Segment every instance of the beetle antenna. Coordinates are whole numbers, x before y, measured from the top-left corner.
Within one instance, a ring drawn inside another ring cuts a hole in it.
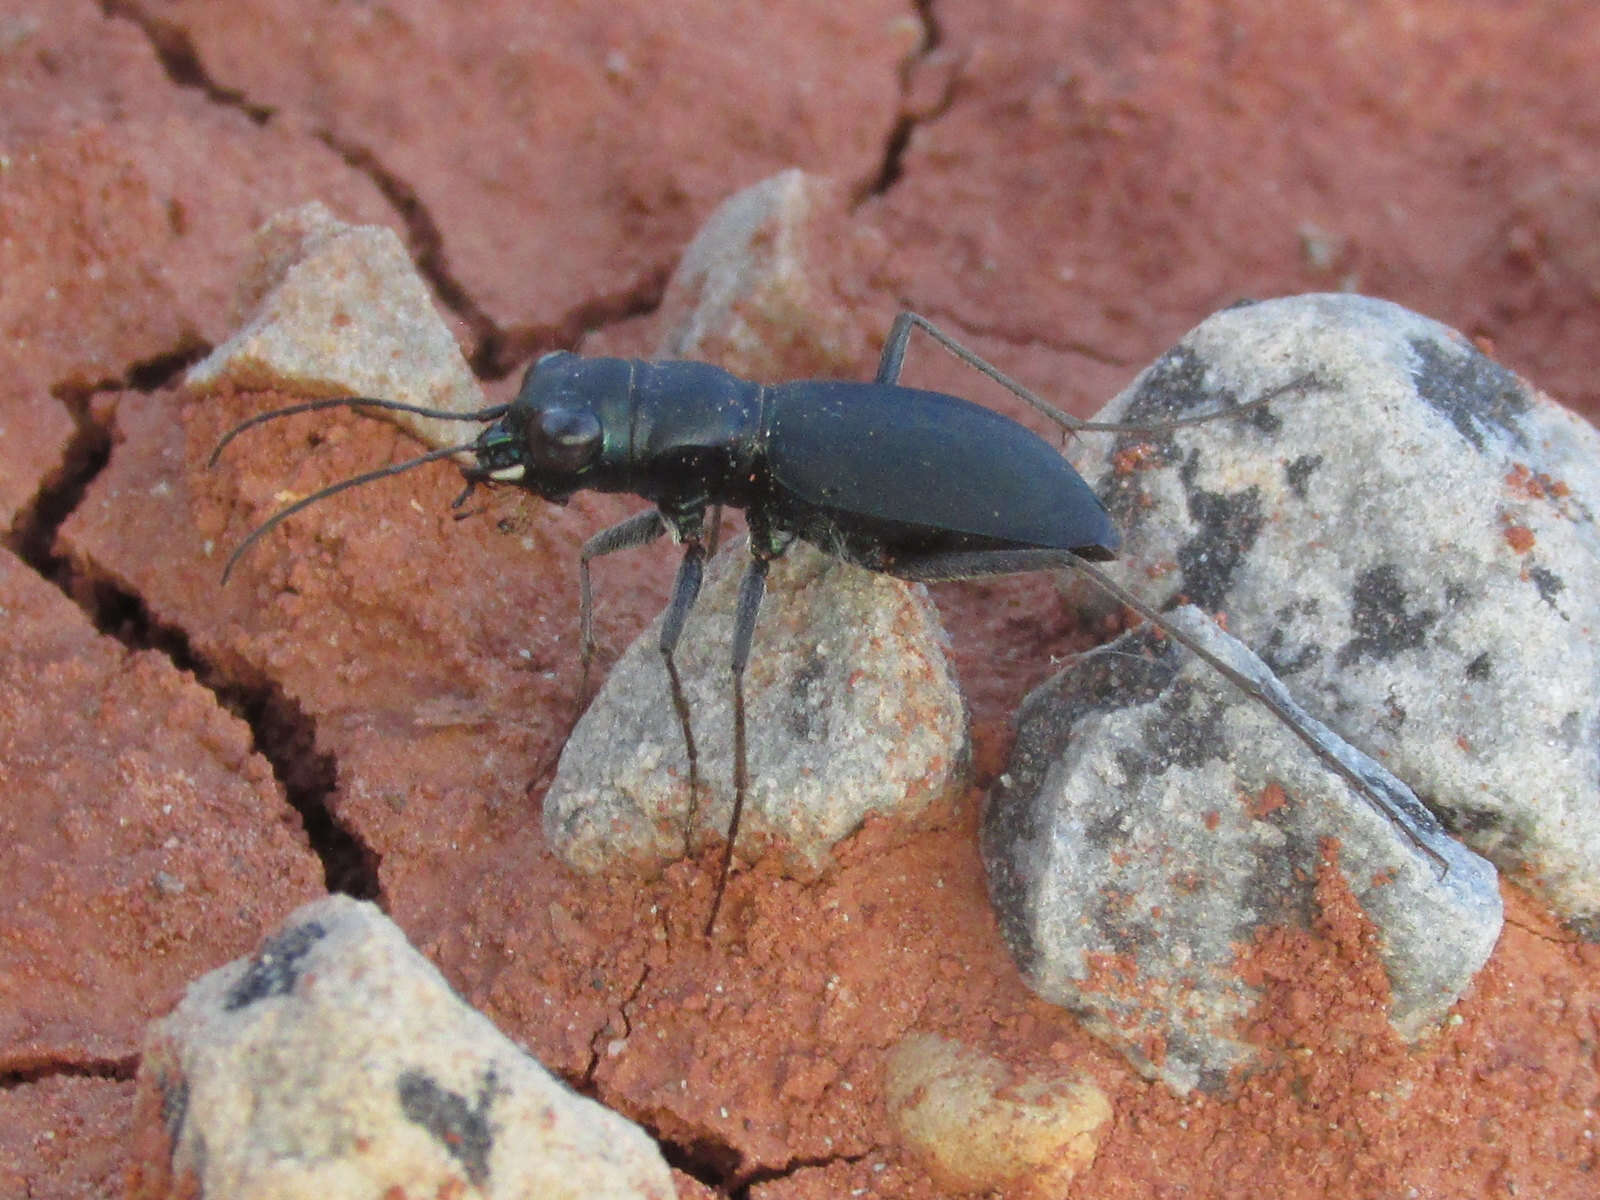
[[[458,445],[436,449],[422,455],[348,478],[321,489],[279,510],[249,533],[230,555],[222,571],[222,582],[225,586],[233,568],[246,552],[263,537],[290,517],[313,504],[340,492],[473,449],[475,443],[469,442]],[[283,415],[286,410],[266,416]]]
[[[235,426],[224,435],[213,450],[207,462],[207,469],[214,467],[222,452],[231,441],[244,432],[266,422],[297,414],[334,408],[368,408],[409,413],[421,416],[465,422],[487,423],[498,419],[506,413],[510,405],[501,404],[467,412],[426,407],[397,401],[363,397],[313,399],[312,400],[255,415]]]

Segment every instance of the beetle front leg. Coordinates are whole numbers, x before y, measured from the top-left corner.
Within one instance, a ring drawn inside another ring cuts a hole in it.
[[[692,854],[692,837],[698,808],[699,786],[698,752],[692,729],[690,712],[674,656],[688,615],[699,594],[707,551],[694,512],[666,515],[656,509],[637,514],[597,534],[584,543],[580,555],[581,697],[588,699],[590,671],[595,649],[591,571],[590,562],[595,558],[652,543],[671,530],[682,539],[685,548],[659,638],[659,647],[668,674],[671,699],[680,725],[689,766],[690,810],[685,826],[685,854]]]
[[[667,524],[660,511],[650,510],[631,517],[592,536],[581,546],[579,567],[580,599],[580,711],[588,700],[591,669],[595,648],[590,560],[616,552],[649,544],[667,532]]]

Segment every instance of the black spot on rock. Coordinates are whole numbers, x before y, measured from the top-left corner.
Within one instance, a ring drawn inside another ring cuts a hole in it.
[[[236,1011],[267,997],[287,994],[293,990],[299,976],[300,964],[316,943],[326,936],[326,931],[320,923],[311,921],[286,930],[264,943],[225,999],[224,1006],[227,1011]]]
[[[1319,597],[1309,596],[1279,606],[1274,612],[1270,630],[1253,648],[1272,673],[1281,679],[1315,667],[1321,660],[1325,649],[1319,641],[1296,638],[1294,633],[1302,618],[1316,619],[1322,607]]]
[[[1462,437],[1482,453],[1485,448],[1484,430],[1492,428],[1523,447],[1528,443],[1516,419],[1529,410],[1531,402],[1522,382],[1512,372],[1471,348],[1450,348],[1439,341],[1417,338],[1408,343],[1419,364],[1413,378],[1419,397],[1452,423]]]
[[[1254,486],[1232,494],[1205,491],[1192,483],[1198,472],[1198,451],[1187,460],[1179,474],[1185,488],[1188,513],[1200,529],[1176,550],[1176,557],[1182,572],[1182,590],[1190,602],[1207,611],[1222,607],[1239,566],[1255,544],[1264,522],[1259,491]]]
[[[1528,569],[1528,577],[1538,590],[1541,600],[1554,609],[1556,605],[1556,599],[1566,588],[1564,580],[1548,568],[1535,566]]]
[[[1185,682],[1175,682],[1161,699],[1156,712],[1147,717],[1142,728],[1140,742],[1144,766],[1135,768],[1130,762],[1129,788],[1135,788],[1153,765],[1160,772],[1175,766],[1193,770],[1225,756],[1226,750],[1222,722],[1232,697],[1226,699]]]
[[[469,1102],[464,1096],[443,1087],[423,1071],[406,1071],[398,1079],[398,1090],[401,1107],[407,1119],[425,1129],[462,1167],[471,1183],[481,1189],[487,1184],[494,1137],[488,1113],[500,1089],[492,1067],[486,1074],[475,1102]]]
[[[783,714],[783,723],[796,739],[827,741],[827,707],[819,701],[817,684],[823,682],[828,665],[813,646],[807,653],[803,663],[790,682],[788,689],[788,703]]]
[[[1263,406],[1252,410],[1247,415],[1246,420],[1261,433],[1268,435],[1274,435],[1281,431],[1284,421],[1268,407]]]
[[[1301,501],[1306,501],[1308,493],[1308,485],[1310,478],[1325,460],[1322,455],[1307,455],[1299,456],[1285,467],[1286,482],[1292,493]]]
[[[1386,660],[1423,645],[1427,632],[1438,620],[1437,610],[1409,611],[1410,598],[1401,583],[1400,570],[1393,564],[1382,564],[1365,572],[1357,579],[1352,596],[1352,626],[1354,635],[1338,652],[1336,662],[1342,669],[1365,659]]]
[[[187,1079],[181,1075],[170,1076],[163,1072],[157,1076],[156,1084],[161,1098],[160,1115],[163,1126],[167,1132],[170,1144],[175,1147],[180,1139],[186,1119],[190,1097],[190,1091]]]
[[[1208,363],[1187,346],[1178,345],[1163,354],[1141,377],[1122,419],[1130,423],[1157,424],[1187,415],[1202,408],[1231,407],[1237,404],[1237,395],[1227,388],[1207,389]]]

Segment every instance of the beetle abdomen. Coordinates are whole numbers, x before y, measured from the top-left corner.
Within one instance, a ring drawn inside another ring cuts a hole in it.
[[[985,407],[941,393],[880,385],[814,381],[769,389],[766,456],[778,508],[804,537],[806,524],[866,534],[890,553],[967,549],[1045,548],[1075,551],[1087,558],[1111,558],[1120,542],[1108,514],[1089,486],[1049,443],[1024,427]]]

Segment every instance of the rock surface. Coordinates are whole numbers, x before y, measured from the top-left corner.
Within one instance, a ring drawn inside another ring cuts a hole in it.
[[[750,784],[737,849],[747,857],[776,842],[793,868],[813,874],[827,862],[833,845],[854,833],[870,814],[914,817],[937,802],[952,800],[965,785],[968,770],[966,712],[944,654],[942,631],[924,589],[837,562],[799,542],[772,567],[745,679]],[[624,860],[658,865],[685,856],[726,831],[733,804],[733,698],[729,667],[735,602],[747,555],[742,544],[731,547],[713,563],[676,655],[697,746],[701,795],[690,797],[687,756],[659,646],[660,619],[645,630],[613,668],[604,688],[573,731],[544,802],[545,836],[563,861],[590,873]]]
[[[1309,926],[1315,913],[1314,886],[1332,845],[1347,886],[1377,928],[1376,949],[1390,984],[1389,1021],[1409,1041],[1433,1032],[1488,958],[1502,929],[1502,904],[1493,867],[1451,839],[1399,780],[1299,711],[1261,661],[1190,606],[1167,619],[1271,693],[1327,751],[1367,783],[1362,791],[1315,754],[1273,715],[1187,651],[1141,631],[1084,655],[1027,698],[1011,763],[990,794],[982,828],[985,865],[1003,931],[1029,983],[1040,995],[1077,1013],[1145,1072],[1179,1089],[1224,1090],[1233,1072],[1260,1064],[1262,1048],[1250,1043],[1245,1021],[1263,1000],[1260,986],[1249,981],[1242,951],[1279,926]]]
[[[483,394],[398,237],[385,227],[347,225],[317,202],[275,216],[257,233],[254,259],[246,265],[236,302],[243,325],[186,375],[188,391],[201,397],[225,388],[237,391],[275,391],[302,397],[371,397],[463,413],[484,408]],[[470,441],[481,427],[402,412],[370,410],[438,448]]]
[[[343,897],[332,897],[301,908],[247,960],[236,961],[191,984],[176,1012],[150,1027],[140,1071],[134,1133],[143,1153],[134,1165],[129,1195],[142,1198],[197,1195],[330,1200],[388,1194],[572,1197],[666,1199],[674,1194],[668,1169],[644,1131],[562,1085],[462,1000],[375,907]]]
[[[888,1057],[886,1092],[891,1124],[910,1148],[932,1164],[934,1175],[951,1191],[996,1193],[1028,1200],[1058,1197],[1093,1160],[1101,1129],[1113,1114],[1108,1098],[1094,1083],[1062,1069],[1030,1076],[972,1047],[932,1034],[917,1034],[900,1041]]]
[[[689,243],[670,280],[654,323],[658,328],[652,357],[710,360],[742,376],[764,382],[818,376],[849,376],[868,353],[869,316],[858,309],[872,300],[860,273],[832,270],[841,255],[869,262],[887,255],[888,247],[871,227],[850,222],[839,183],[792,168],[745,188],[720,205]]]
[[[1600,622],[1600,434],[1446,328],[1387,302],[1351,296],[1306,296],[1229,309],[1210,318],[1149,368],[1101,416],[1107,420],[1151,422],[1223,408],[1282,390],[1279,398],[1240,417],[1186,427],[1163,436],[1121,435],[1088,472],[1124,532],[1124,577],[1153,603],[1180,594],[1207,610],[1226,612],[1230,631],[1261,653],[1303,705],[1398,775],[1474,848],[1547,900],[1577,929],[1594,934],[1600,917],[1600,648],[1590,633]]]

